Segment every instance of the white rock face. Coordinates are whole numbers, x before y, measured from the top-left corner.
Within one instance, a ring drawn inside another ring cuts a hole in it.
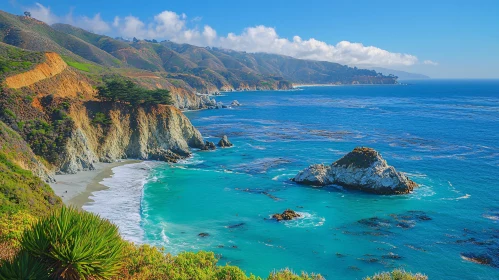
[[[388,165],[378,152],[372,148],[356,148],[351,152],[329,166],[321,164],[312,165],[295,176],[293,180],[298,183],[321,187],[326,185],[335,184],[342,186],[349,189],[354,189],[377,194],[405,194],[410,192],[418,185],[408,178],[402,173],[396,171],[394,167]]]
[[[84,106],[74,104],[69,114],[74,121],[75,128],[67,142],[65,152],[57,174],[73,174],[80,171],[94,169],[94,162],[112,162],[118,159],[126,158],[149,159],[165,161],[176,161],[190,155],[190,148],[204,148],[203,138],[197,129],[193,127],[188,118],[179,110],[171,106],[160,105],[147,108],[140,108],[132,109],[126,106],[118,104],[109,105],[109,108],[104,108],[110,119],[110,125],[104,129],[91,124],[90,114]]]

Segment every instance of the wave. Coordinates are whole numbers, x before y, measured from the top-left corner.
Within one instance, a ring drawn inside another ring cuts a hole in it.
[[[294,220],[288,221],[284,221],[285,226],[288,227],[305,228],[312,227],[316,227],[323,226],[326,220],[324,217],[320,217],[315,214],[313,214],[306,212],[295,212],[302,216]]]
[[[142,243],[144,238],[144,233],[141,227],[141,203],[143,192],[143,187],[148,181],[150,170],[156,165],[161,164],[158,162],[151,162],[147,161],[139,163],[129,164],[113,168],[112,170],[114,174],[110,177],[104,179],[99,183],[109,188],[92,193],[90,197],[93,201],[83,206],[84,210],[97,214],[111,221],[117,225],[123,238],[137,243]]]
[[[298,173],[288,173],[284,174],[281,174],[276,176],[271,179],[274,181],[280,181],[280,178],[285,177],[285,179],[283,180],[287,181],[291,178],[295,176]]]

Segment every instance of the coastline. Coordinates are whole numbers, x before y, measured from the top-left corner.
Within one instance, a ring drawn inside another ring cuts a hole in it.
[[[110,177],[114,174],[112,169],[119,166],[142,162],[141,160],[126,159],[111,163],[104,163],[100,162],[95,164],[95,170],[81,171],[75,174],[55,175],[56,182],[49,184],[57,196],[58,195],[62,199],[64,204],[69,206],[73,206],[80,209],[86,204],[91,201],[90,197],[93,192],[107,189],[108,187],[100,183],[104,179]]]

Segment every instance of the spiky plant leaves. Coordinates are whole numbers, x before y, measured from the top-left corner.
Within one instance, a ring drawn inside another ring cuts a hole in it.
[[[124,242],[119,235],[118,228],[107,220],[102,219],[97,215],[83,211],[79,211],[74,208],[62,207],[61,209],[42,219],[32,227],[30,231],[25,232],[21,240],[21,247],[34,256],[39,258],[53,270],[52,277],[63,279],[86,279],[90,277],[97,279],[112,277],[118,273],[122,265]]]
[[[20,251],[11,261],[7,260],[3,260],[0,264],[0,279],[7,279],[38,280],[38,279],[42,280],[49,279],[49,271],[47,266],[38,259],[33,257],[26,251]]]

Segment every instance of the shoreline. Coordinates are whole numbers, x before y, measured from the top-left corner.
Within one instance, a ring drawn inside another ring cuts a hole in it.
[[[73,206],[80,209],[87,203],[93,201],[90,197],[93,192],[108,189],[108,187],[100,183],[104,179],[112,176],[114,173],[112,169],[119,166],[142,162],[142,160],[125,159],[111,163],[105,163],[99,162],[95,164],[95,170],[81,171],[75,174],[54,175],[57,182],[48,184],[53,189],[54,193],[60,197],[65,205],[69,206]]]

